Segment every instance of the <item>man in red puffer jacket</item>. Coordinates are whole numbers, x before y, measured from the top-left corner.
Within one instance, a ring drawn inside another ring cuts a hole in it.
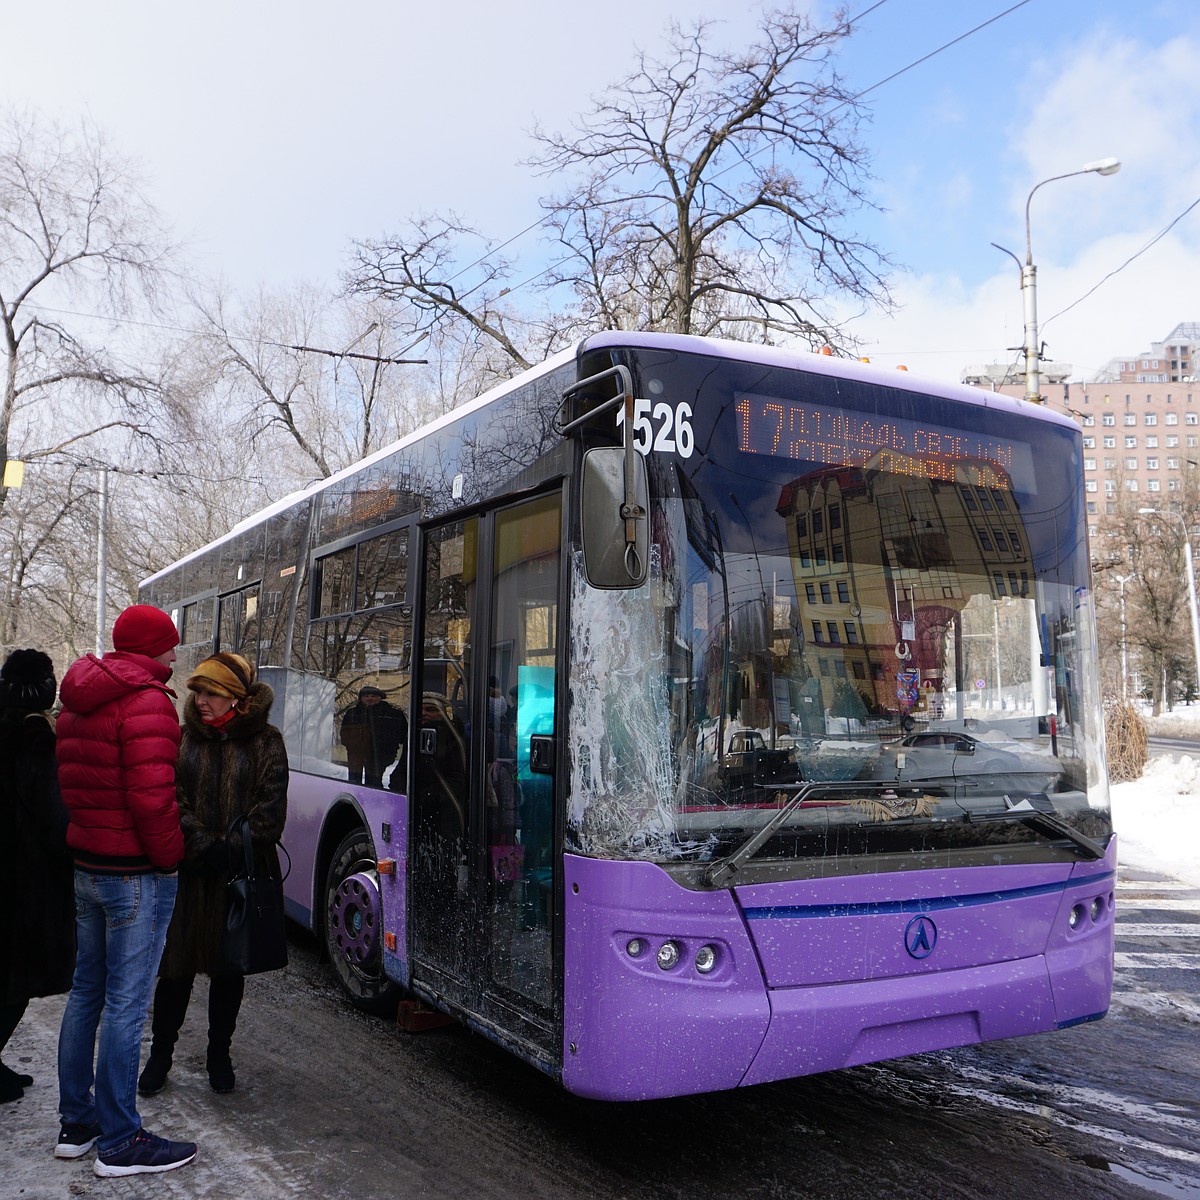
[[[58,1060],[61,1128],[55,1153],[59,1158],[79,1158],[97,1144],[94,1173],[101,1177],[167,1171],[193,1160],[196,1144],[171,1142],[144,1131],[135,1103],[142,1030],[178,887],[176,869],[183,856],[183,840],[175,794],[175,769],[181,731],[168,681],[179,637],[171,617],[153,606],[135,605],[120,613],[111,632],[114,650],[100,658],[90,654],[74,662],[62,680],[57,731],[58,782],[71,819],[66,839],[74,854],[77,943],[76,969],[60,1032]]]

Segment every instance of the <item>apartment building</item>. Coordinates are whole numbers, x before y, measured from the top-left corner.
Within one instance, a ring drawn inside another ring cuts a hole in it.
[[[1124,492],[1144,495],[1147,506],[1170,502],[1169,493],[1181,490],[1183,473],[1200,467],[1200,384],[1171,382],[1132,384],[1062,384],[1057,396],[1047,393],[1047,404],[1071,416],[1081,424],[1083,432],[1083,468],[1087,510],[1091,535],[1098,534],[1102,516],[1115,513],[1118,494]]]
[[[1194,382],[1200,374],[1200,323],[1189,322],[1177,325],[1163,342],[1153,343],[1150,350],[1131,358],[1112,359],[1093,376],[1093,382],[1125,383],[1129,384]]]
[[[1093,382],[1043,381],[1042,392],[1048,406],[1071,417],[1081,425],[1083,434],[1083,473],[1090,535],[1094,538],[1100,533],[1104,516],[1114,514],[1121,493],[1137,493],[1147,506],[1170,503],[1170,494],[1182,489],[1184,472],[1200,469],[1200,322],[1178,324],[1167,339],[1135,358],[1113,359]],[[1006,382],[995,383],[993,372],[1001,368],[973,368],[964,374],[964,380],[1013,396],[1024,396],[1024,378],[1015,378],[1010,367]]]

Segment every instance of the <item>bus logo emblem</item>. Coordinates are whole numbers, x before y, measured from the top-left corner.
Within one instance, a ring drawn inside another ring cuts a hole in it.
[[[924,915],[920,915],[913,918],[906,927],[904,938],[905,947],[909,955],[915,959],[923,959],[932,953],[937,941],[937,928],[932,919]]]

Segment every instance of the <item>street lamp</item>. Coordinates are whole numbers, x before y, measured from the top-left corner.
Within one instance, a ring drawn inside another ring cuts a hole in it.
[[[1127,685],[1128,681],[1127,658],[1126,616],[1124,592],[1126,583],[1136,577],[1132,574],[1128,575],[1118,575],[1114,577],[1119,586],[1120,606],[1121,640],[1122,702],[1127,702]]]
[[[1138,513],[1142,515],[1170,516],[1179,521],[1184,536],[1186,580],[1188,588],[1194,658],[1197,677],[1197,687],[1200,688],[1200,619],[1197,608],[1197,599],[1193,568],[1193,559],[1191,543],[1186,523],[1180,514],[1171,509],[1161,510],[1150,507],[1138,508]]]
[[[1025,400],[1040,402],[1040,346],[1037,316],[1036,293],[1036,269],[1032,257],[1030,223],[1030,204],[1036,191],[1048,183],[1084,174],[1094,173],[1106,176],[1120,171],[1121,163],[1117,158],[1109,157],[1086,164],[1079,170],[1048,178],[1038,183],[1029,193],[1025,207],[1026,257],[1023,265],[1012,252],[992,242],[992,245],[1013,257],[1021,269],[1021,284],[1024,306],[1026,386]]]

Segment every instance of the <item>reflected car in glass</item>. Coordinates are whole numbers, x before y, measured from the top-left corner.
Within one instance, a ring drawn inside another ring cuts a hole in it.
[[[730,738],[727,752],[721,757],[721,769],[726,785],[734,789],[744,789],[762,785],[795,781],[799,775],[799,768],[790,747],[780,746],[770,748],[761,732],[755,729],[743,729],[733,733]]]
[[[881,745],[875,777],[934,788],[956,787],[969,784],[997,791],[1034,792],[1052,790],[1062,774],[1061,764],[1049,752],[1011,740],[975,736],[961,730],[924,730]]]

